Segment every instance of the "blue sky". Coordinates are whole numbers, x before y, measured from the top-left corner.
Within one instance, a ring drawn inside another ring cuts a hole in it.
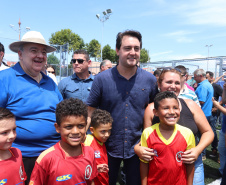
[[[102,23],[96,18],[96,14],[100,14],[105,10],[109,8],[113,10],[113,13],[104,25],[103,45],[109,44],[114,50],[115,46],[115,39],[118,32],[128,29],[132,29],[140,31],[143,37],[143,47],[149,51],[152,62],[167,60],[207,57],[208,53],[208,49],[205,45],[213,45],[209,50],[209,56],[226,56],[226,0],[188,0],[184,1],[178,0],[118,0],[111,1],[103,0],[85,0],[81,1],[75,0],[66,0],[62,1],[56,0],[47,0],[31,1],[25,0],[17,1],[9,0],[1,1],[0,5],[1,9],[0,42],[2,42],[6,48],[5,59],[16,61],[18,56],[7,48],[10,43],[18,40],[18,32],[14,31],[9,25],[13,23],[18,30],[18,22],[20,17],[23,36],[26,27],[30,27],[33,31],[40,31],[48,42],[51,34],[62,29],[70,29],[84,39],[85,43],[89,43],[92,39],[96,39],[101,43],[102,27]]]

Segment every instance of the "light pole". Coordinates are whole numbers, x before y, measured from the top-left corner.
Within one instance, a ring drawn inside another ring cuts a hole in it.
[[[211,45],[207,45],[204,47],[208,47],[208,57],[207,66],[207,70],[208,72],[209,59],[209,48],[213,46],[212,43]]]
[[[21,29],[20,25],[21,25],[20,19],[19,17],[19,22],[18,23],[19,27],[17,31],[17,29],[15,29],[14,25],[10,24],[10,27],[14,30],[19,33],[19,40],[22,40],[20,39],[21,35]],[[25,28],[27,32],[28,31],[30,30],[30,27],[27,27]]]
[[[104,14],[100,16],[99,14],[96,14],[97,19],[101,21],[103,23],[102,32],[101,47],[101,63],[102,61],[102,48],[103,40],[104,26],[104,22],[109,19],[110,15],[112,14],[112,10],[110,9],[108,9],[102,12]]]

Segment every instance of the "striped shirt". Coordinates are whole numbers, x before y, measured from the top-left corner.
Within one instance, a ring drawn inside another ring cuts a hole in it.
[[[179,95],[178,98],[186,99],[190,99],[194,101],[196,104],[197,102],[197,106],[198,104],[200,108],[201,107],[197,96],[194,91],[190,90],[186,85],[183,86],[185,87],[181,90]]]

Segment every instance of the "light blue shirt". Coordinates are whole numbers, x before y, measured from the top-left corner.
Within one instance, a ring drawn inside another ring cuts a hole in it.
[[[201,107],[206,117],[213,115],[211,113],[213,103],[212,102],[212,98],[214,94],[214,91],[212,86],[209,82],[208,80],[205,80],[199,83],[197,88],[195,92],[200,102],[201,101],[205,103],[201,105]]]
[[[63,99],[56,85],[52,79],[42,73],[43,77],[39,83],[25,73],[18,62],[14,67],[1,71],[0,72],[0,106],[8,109],[16,116],[16,120],[17,130],[16,128],[17,136],[15,142],[13,143],[13,147],[19,148],[22,152],[23,157],[37,157],[43,151],[48,148],[52,146],[59,141],[60,135],[56,131],[54,125],[56,120],[55,115],[56,105]]]
[[[84,102],[86,101],[89,95],[94,78],[94,77],[91,73],[90,76],[86,79],[82,80],[74,73],[73,75],[66,78],[60,81],[59,85],[58,83],[58,88],[64,99],[73,98],[77,98],[83,101]]]

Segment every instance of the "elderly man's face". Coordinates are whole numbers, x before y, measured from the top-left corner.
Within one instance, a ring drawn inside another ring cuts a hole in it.
[[[38,44],[34,44],[32,43],[30,44],[25,44],[23,48],[23,51],[19,51],[18,53],[20,58],[20,62],[21,66],[23,69],[29,76],[36,77],[40,72],[44,66],[45,64],[47,59],[46,46]]]
[[[104,71],[108,69],[112,68],[112,63],[108,61],[107,61],[105,65],[106,66],[102,66],[102,71]]]

